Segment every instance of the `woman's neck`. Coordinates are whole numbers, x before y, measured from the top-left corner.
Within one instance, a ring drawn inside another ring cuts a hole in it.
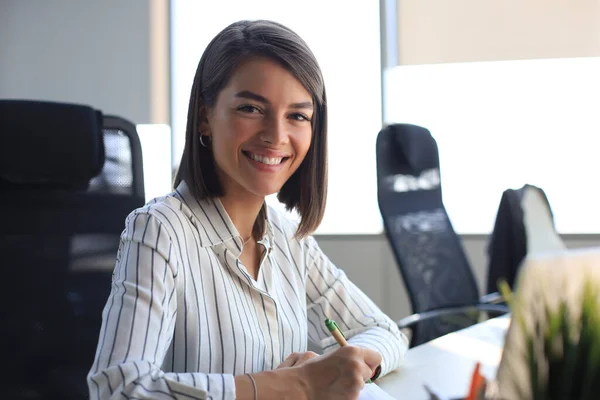
[[[239,233],[245,241],[252,235],[255,222],[264,203],[264,198],[257,197],[252,199],[244,198],[239,198],[235,196],[227,195],[220,198],[221,202]]]

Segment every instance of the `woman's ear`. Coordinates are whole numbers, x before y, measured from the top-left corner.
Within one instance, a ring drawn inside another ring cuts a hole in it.
[[[209,112],[207,108],[203,106],[202,106],[200,110],[199,117],[200,121],[199,122],[198,133],[203,135],[206,136],[211,136],[211,131],[209,121]]]

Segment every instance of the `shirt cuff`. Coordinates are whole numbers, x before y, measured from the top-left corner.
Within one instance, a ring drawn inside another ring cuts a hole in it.
[[[374,378],[375,379],[382,377],[393,370],[397,369],[401,365],[408,348],[408,342],[403,334],[399,337],[384,329],[380,328],[372,328],[349,339],[348,343],[352,345],[368,348],[376,351],[380,353],[382,357],[382,361],[380,367],[379,375]]]

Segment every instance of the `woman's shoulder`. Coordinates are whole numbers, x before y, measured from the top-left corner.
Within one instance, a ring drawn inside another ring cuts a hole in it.
[[[177,225],[181,225],[181,222],[190,218],[190,213],[188,208],[184,202],[173,192],[166,195],[154,198],[150,200],[143,206],[132,211],[127,218],[128,221],[137,216],[141,216],[145,219],[153,219],[158,223],[167,227],[172,227]]]

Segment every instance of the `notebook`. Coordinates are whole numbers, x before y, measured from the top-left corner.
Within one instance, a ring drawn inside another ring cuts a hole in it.
[[[396,400],[382,389],[375,384],[366,384],[361,391],[359,395],[359,400]]]

